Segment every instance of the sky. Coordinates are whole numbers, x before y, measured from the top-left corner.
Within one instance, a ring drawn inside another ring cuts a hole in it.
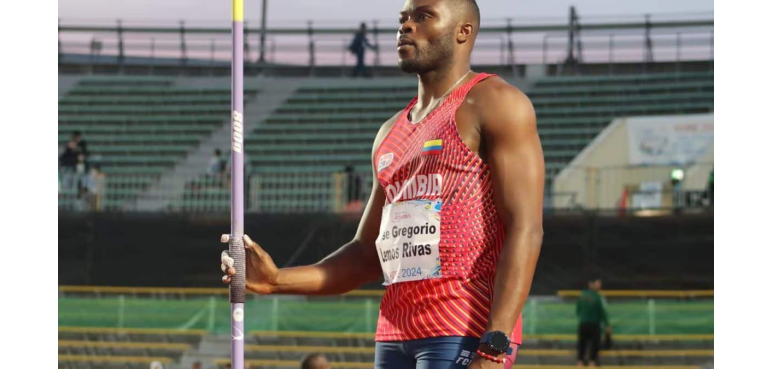
[[[598,22],[641,22],[644,14],[652,14],[652,21],[680,19],[709,19],[713,17],[713,0],[497,0],[477,0],[481,10],[482,26],[504,26],[507,18],[512,18],[515,24],[567,24],[570,5],[575,6],[583,24]],[[187,27],[230,28],[232,4],[231,0],[141,0],[123,1],[97,0],[58,0],[58,13],[61,25],[89,25],[115,27],[116,19],[121,19],[124,26],[175,26],[183,19]],[[308,20],[313,20],[315,27],[355,28],[359,22],[379,20],[381,29],[398,28],[398,14],[406,0],[268,0],[268,28],[306,28]],[[306,52],[307,36],[276,36],[276,52],[268,56],[270,62],[306,63],[308,58]],[[325,41],[319,41],[324,37],[316,36],[318,48],[316,58],[318,64],[347,64],[353,62],[350,55],[342,51],[347,40],[332,39],[339,36],[331,36]],[[189,36],[191,58],[229,58],[228,50],[218,46],[216,54],[209,52],[211,40],[194,40]],[[67,34],[62,36],[65,53],[88,53],[92,34]],[[476,62],[499,63],[502,57],[498,39],[490,39],[489,53],[483,56],[484,42],[481,38],[476,49]],[[246,25],[251,29],[259,28],[262,0],[244,0]],[[136,47],[127,46],[127,54],[146,57],[150,52],[148,36],[134,35]],[[165,46],[158,45],[157,56],[178,57],[177,35],[169,35],[173,39]],[[115,35],[102,34],[95,37],[105,42],[105,54],[117,53]],[[545,58],[542,53],[517,51],[517,57],[522,62],[539,62]],[[566,47],[551,43],[546,59],[563,58],[562,50]],[[518,35],[516,41],[522,47],[522,42],[542,42],[542,35]],[[395,62],[396,53],[386,53],[383,62],[387,64]],[[256,42],[253,38],[251,53],[248,58],[257,58]],[[229,35],[222,35],[217,45],[228,45]],[[640,48],[635,45],[631,58],[639,58]],[[383,33],[381,39],[393,37],[387,33]],[[609,54],[604,46],[602,58]],[[624,59],[623,51],[618,53]]]
[[[581,17],[653,14],[655,18],[660,14],[685,13],[712,13],[714,8],[713,0],[549,0],[533,1],[511,0],[478,0],[483,19],[500,19],[509,18],[520,19],[547,18],[558,21],[566,19],[570,5],[575,5]],[[231,1],[225,0],[137,0],[127,1],[85,0],[58,0],[58,13],[62,21],[95,20],[111,21],[118,18],[126,20],[164,22],[183,20],[217,23],[230,20]],[[268,0],[269,27],[296,24],[301,25],[310,19],[320,22],[340,23],[351,21],[392,20],[396,21],[404,0]],[[248,21],[259,22],[260,16],[261,0],[245,0],[245,13]]]

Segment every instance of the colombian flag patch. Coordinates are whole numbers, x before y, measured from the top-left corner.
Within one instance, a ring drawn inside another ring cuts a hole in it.
[[[423,146],[422,155],[431,155],[440,154],[442,150],[442,140],[440,139],[435,139],[437,140],[426,141]]]

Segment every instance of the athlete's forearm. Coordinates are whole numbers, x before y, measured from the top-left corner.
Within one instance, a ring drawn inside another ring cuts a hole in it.
[[[520,227],[511,227],[506,238],[499,257],[495,279],[492,306],[486,331],[501,331],[511,333],[527,299],[530,290],[534,272],[540,251],[543,231],[540,225],[529,225]]]
[[[381,274],[379,265],[376,258],[374,265],[370,256],[363,252],[363,246],[355,239],[339,249],[318,263],[313,265],[287,268],[280,269],[276,283],[273,289],[274,294],[325,295],[333,295],[346,293],[357,288],[363,284],[378,278]]]

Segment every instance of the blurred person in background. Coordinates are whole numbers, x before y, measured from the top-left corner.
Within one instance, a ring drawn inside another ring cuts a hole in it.
[[[75,166],[77,163],[79,151],[78,147],[76,142],[71,140],[67,142],[65,146],[64,151],[60,157],[60,166],[64,169],[74,171]]]
[[[87,187],[88,180],[89,174],[89,168],[86,162],[86,158],[85,154],[81,153],[78,155],[74,173],[74,184],[77,189],[80,199],[82,194],[88,192]]]
[[[157,361],[152,361],[149,367],[149,369],[162,369],[164,368],[161,362]]]
[[[87,166],[86,157],[85,155],[81,153],[82,154],[78,154],[76,163],[75,168],[75,173],[81,176],[85,175],[87,172],[88,167]]]
[[[213,155],[210,159],[208,169],[208,173],[214,175],[220,175],[224,173],[226,168],[226,163],[222,157],[222,153],[220,149],[215,149]]]
[[[62,177],[62,187],[66,190],[74,190],[78,185],[78,178],[75,174],[81,162],[85,165],[86,155],[87,154],[85,141],[82,140],[80,131],[74,131],[70,139],[66,144],[63,152],[60,157],[60,170]],[[80,168],[85,170],[85,166]]]
[[[229,170],[228,162],[223,158],[222,153],[220,149],[215,149],[213,155],[210,159],[210,161],[207,169],[207,173],[214,178],[214,183],[218,186],[224,188],[228,188],[230,184],[227,174]]]
[[[200,361],[197,361],[192,364],[191,369],[202,369],[202,365]]]
[[[92,194],[97,194],[101,193],[104,178],[104,174],[100,171],[100,167],[97,165],[92,165],[89,171],[89,174],[84,182],[84,187]]]
[[[80,131],[74,131],[72,134],[71,140],[75,142],[78,148],[79,152],[87,156],[88,156],[87,144],[86,144],[85,140],[82,139],[82,135]]]
[[[600,294],[602,287],[602,282],[600,278],[591,278],[588,283],[588,288],[581,292],[576,304],[576,313],[579,321],[578,332],[577,357],[577,366],[586,366],[595,367],[599,365],[598,356],[600,350],[602,326],[605,326],[607,334],[611,335],[611,326],[609,325],[605,302]],[[585,359],[586,353],[589,357],[588,361]]]
[[[366,47],[375,50],[376,48],[374,45],[370,44],[366,36],[367,28],[365,23],[361,23],[360,28],[356,33],[349,47],[349,51],[355,55],[357,59],[357,63],[353,73],[353,77],[361,76],[370,77],[369,73],[365,65],[365,55]]]
[[[63,162],[65,162],[70,165],[74,165],[74,163],[80,155],[84,155],[84,161],[86,160],[88,155],[87,146],[86,142],[82,139],[82,135],[80,131],[74,131],[72,134],[70,139],[65,146],[65,150],[61,157]]]
[[[60,166],[61,186],[63,191],[69,191],[73,189],[75,177],[74,178],[75,168],[78,160],[77,145],[75,142],[71,141],[66,144],[64,151],[60,157]]]
[[[78,187],[78,197],[82,205],[82,210],[99,211],[99,200],[104,187],[104,175],[100,170],[98,165],[94,165],[90,167],[88,174],[79,175],[80,179]]]
[[[319,353],[313,353],[304,357],[301,363],[301,369],[330,369],[332,368],[328,361],[327,361],[326,357]]]

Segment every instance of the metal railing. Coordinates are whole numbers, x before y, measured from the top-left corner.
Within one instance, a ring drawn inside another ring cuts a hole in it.
[[[125,329],[168,329],[183,334],[187,331],[228,332],[228,302],[224,294],[212,289],[192,289],[191,294],[182,289],[144,289],[116,288],[112,291],[96,288],[91,293],[85,289],[59,288],[59,327],[91,327]],[[359,291],[364,292],[377,292],[326,297],[282,296],[252,296],[247,306],[249,316],[247,329],[251,331],[328,332],[374,333],[381,297],[379,291]],[[660,335],[699,336],[708,340],[713,333],[713,294],[686,299],[675,297],[622,298],[609,297],[609,315],[616,334],[643,339]],[[537,338],[543,335],[557,337],[564,335],[574,340],[577,322],[575,314],[575,299],[552,296],[531,296],[523,309],[523,332],[527,338]]]
[[[101,175],[64,173],[60,176],[58,202],[61,211],[87,212],[113,211],[122,212],[147,211],[178,212],[228,212],[230,208],[230,175],[202,175],[192,178],[161,178],[156,175]],[[369,195],[372,184],[371,175],[358,174],[353,178],[340,171],[339,173],[252,173],[245,177],[245,211],[256,213],[337,213],[361,211]]]
[[[484,21],[473,53],[473,63],[488,65],[543,64],[561,63],[566,60],[571,41],[581,44],[578,60],[584,63],[611,63],[648,62],[650,53],[654,61],[713,60],[713,14],[695,18],[649,17],[641,16],[621,18],[588,18],[578,28],[558,21],[500,20]],[[181,21],[177,24],[147,23],[118,20],[111,24],[92,22],[59,20],[59,50],[60,62],[170,64],[206,66],[225,65],[229,63],[231,45],[229,24],[225,22],[202,24]],[[261,29],[246,25],[244,41],[245,61],[247,65],[258,63],[262,54],[266,63],[314,66],[319,65],[351,65],[355,59],[347,49],[356,29],[357,22],[331,24],[320,22],[307,21],[304,25],[293,24],[280,27],[273,27],[265,29],[265,41],[261,42]],[[374,21],[368,31],[368,37],[373,44],[380,47],[370,54],[370,65],[396,65],[396,33],[399,25],[393,21]]]
[[[713,204],[713,194],[707,180],[687,178],[675,187],[669,180],[669,171],[677,166],[661,166],[631,167],[572,168],[565,171],[575,177],[569,185],[559,184],[545,192],[544,207],[548,210],[618,210],[631,211],[711,208]],[[230,208],[230,180],[228,175],[203,175],[193,178],[165,178],[161,181],[158,176],[101,176],[96,180],[88,174],[72,179],[62,176],[60,181],[59,208],[64,211],[108,211],[129,212],[142,211],[227,213]],[[246,211],[253,213],[332,213],[361,212],[368,199],[372,185],[371,175],[358,173],[355,178],[343,173],[252,173],[246,177]],[[704,167],[709,172],[713,164],[699,164],[691,167]],[[86,186],[88,182],[99,184]]]

